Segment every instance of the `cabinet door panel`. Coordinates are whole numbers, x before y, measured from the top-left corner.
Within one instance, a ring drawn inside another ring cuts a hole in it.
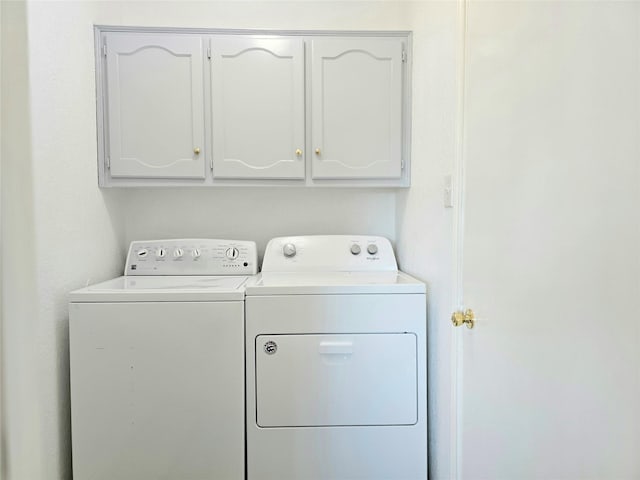
[[[313,150],[312,173],[313,179],[350,178],[400,178],[402,166],[402,40],[389,38],[322,38],[312,40],[312,144]]]
[[[111,177],[205,178],[202,56],[201,39],[195,36],[169,35],[106,34],[107,56],[107,72],[106,77],[110,167]]]
[[[211,70],[212,86],[213,174],[215,178],[288,179],[303,179],[305,174],[304,163],[304,44],[301,38],[225,37],[214,37],[212,41],[212,55]]]

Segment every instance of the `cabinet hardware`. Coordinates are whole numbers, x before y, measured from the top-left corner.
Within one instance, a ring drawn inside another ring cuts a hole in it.
[[[200,149],[199,147],[195,147],[194,150],[193,150],[196,155],[199,155],[200,153]]]
[[[319,155],[320,155],[321,151],[320,148],[316,148],[315,151],[316,154]]]
[[[300,149],[296,149],[295,153],[298,157],[302,155],[302,150]]]

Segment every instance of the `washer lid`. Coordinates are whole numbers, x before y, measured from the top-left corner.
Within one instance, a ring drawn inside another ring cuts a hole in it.
[[[72,302],[159,302],[244,300],[244,286],[248,278],[247,276],[141,276],[131,277],[123,276],[71,292],[68,299]]]
[[[259,275],[247,283],[246,296],[283,295],[343,294],[399,294],[403,293],[426,294],[426,284],[402,272],[396,271],[393,272],[267,272]]]

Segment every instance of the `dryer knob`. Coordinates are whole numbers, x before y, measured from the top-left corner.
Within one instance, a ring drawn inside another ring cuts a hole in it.
[[[351,253],[354,255],[359,255],[361,252],[361,247],[357,244],[353,244],[350,249]]]
[[[283,253],[285,257],[292,257],[296,255],[296,249],[295,245],[291,243],[288,243],[284,245],[283,249]]]
[[[184,250],[181,248],[176,248],[173,253],[173,255],[175,258],[179,258],[183,257],[184,253]]]
[[[166,250],[163,248],[161,247],[157,249],[156,253],[156,257],[159,258],[164,258],[166,254]]]
[[[367,252],[372,255],[375,255],[377,252],[378,254],[378,249],[377,245],[373,244],[369,244],[367,248]]]
[[[236,247],[231,247],[226,250],[225,254],[227,259],[232,260],[233,260],[237,259],[239,255],[239,251]]]
[[[195,259],[199,258],[201,255],[200,249],[194,248],[191,253],[192,257]]]
[[[146,258],[148,254],[148,250],[144,248],[141,249],[137,251],[137,256],[140,258]]]

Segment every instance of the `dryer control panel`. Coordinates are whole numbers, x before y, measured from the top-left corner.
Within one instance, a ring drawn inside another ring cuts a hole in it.
[[[271,240],[266,247],[262,268],[262,272],[342,272],[347,271],[362,272],[397,271],[396,259],[390,242],[387,238],[376,236],[350,235],[314,235],[308,236],[279,237]]]
[[[138,275],[170,275],[174,276],[191,275],[211,276],[216,275],[241,275],[256,274],[258,269],[257,250],[255,242],[249,241],[210,239],[169,239],[165,240],[134,241],[130,245],[124,272],[125,276]]]

